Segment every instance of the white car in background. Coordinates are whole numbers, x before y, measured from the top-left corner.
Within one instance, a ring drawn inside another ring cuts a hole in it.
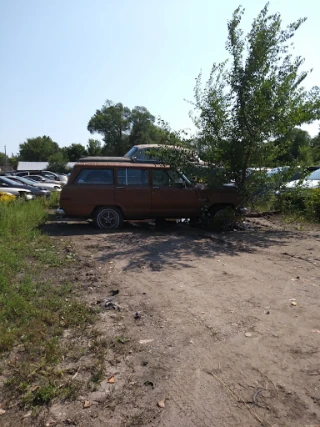
[[[53,179],[48,179],[40,175],[26,175],[28,176],[24,176],[24,178],[29,179],[38,183],[47,183],[59,185],[61,186],[65,184],[64,182],[55,180]]]
[[[38,182],[28,179],[25,175],[24,177],[18,176],[14,176],[14,178],[18,180],[23,184],[28,185],[32,185],[39,188],[44,189],[55,192],[61,192],[61,185],[54,184],[45,182]]]
[[[303,180],[295,180],[290,182],[286,184],[284,188],[287,189],[301,188],[302,189],[313,189],[320,188],[320,169],[317,169],[310,174],[306,176]]]

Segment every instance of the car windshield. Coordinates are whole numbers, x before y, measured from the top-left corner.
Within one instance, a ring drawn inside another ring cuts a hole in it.
[[[305,178],[308,180],[320,180],[320,169],[317,169],[317,170],[313,172]]]
[[[138,148],[137,147],[133,147],[123,156],[127,158],[131,158],[135,155],[138,150]]]
[[[1,177],[2,182],[4,182],[9,185],[11,186],[15,186],[18,184],[13,180],[12,180],[9,178]]]
[[[27,179],[24,177],[19,177],[19,181],[20,181],[26,184],[27,185],[31,185],[32,187],[34,183],[35,185],[35,181],[29,180],[31,179]]]

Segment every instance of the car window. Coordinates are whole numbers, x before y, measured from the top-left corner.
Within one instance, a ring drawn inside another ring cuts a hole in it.
[[[135,155],[138,150],[138,148],[134,146],[134,147],[131,148],[124,156],[124,157],[131,158],[134,156],[135,156]]]
[[[138,150],[134,157],[138,159],[139,160],[157,160],[157,156],[156,158],[153,152],[151,156],[151,153],[149,149],[143,149],[145,150],[139,149],[141,150]]]
[[[320,180],[320,169],[317,169],[308,176],[305,178],[308,180]]]
[[[48,179],[55,180],[56,180],[56,177],[54,175],[47,173],[43,173],[43,176]]]
[[[173,186],[186,183],[185,182],[185,181],[181,175],[177,172],[173,171],[157,170],[153,170],[152,173],[153,181],[153,185],[156,186]]]
[[[122,169],[118,169],[117,173],[118,181],[118,185],[148,185],[148,170],[144,169],[124,168],[120,168]]]
[[[75,184],[97,184],[112,185],[114,180],[113,179],[113,170],[111,169],[82,169],[77,177],[75,181]]]

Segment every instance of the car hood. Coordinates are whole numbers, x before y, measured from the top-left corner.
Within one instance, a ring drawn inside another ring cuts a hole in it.
[[[298,187],[303,188],[309,188],[311,189],[316,188],[320,186],[320,180],[308,180],[306,179],[301,182],[301,180],[298,180],[292,181],[286,184],[285,187],[286,188],[290,189]]]

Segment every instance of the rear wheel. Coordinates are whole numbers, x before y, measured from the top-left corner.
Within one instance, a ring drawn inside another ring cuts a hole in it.
[[[235,211],[233,207],[229,205],[218,205],[212,207],[209,212],[209,216],[215,226],[222,229],[230,227],[234,222],[235,218]]]
[[[101,207],[94,212],[93,219],[93,223],[95,227],[106,230],[111,229],[116,229],[120,228],[123,224],[123,215],[121,211],[117,208],[113,207]]]

